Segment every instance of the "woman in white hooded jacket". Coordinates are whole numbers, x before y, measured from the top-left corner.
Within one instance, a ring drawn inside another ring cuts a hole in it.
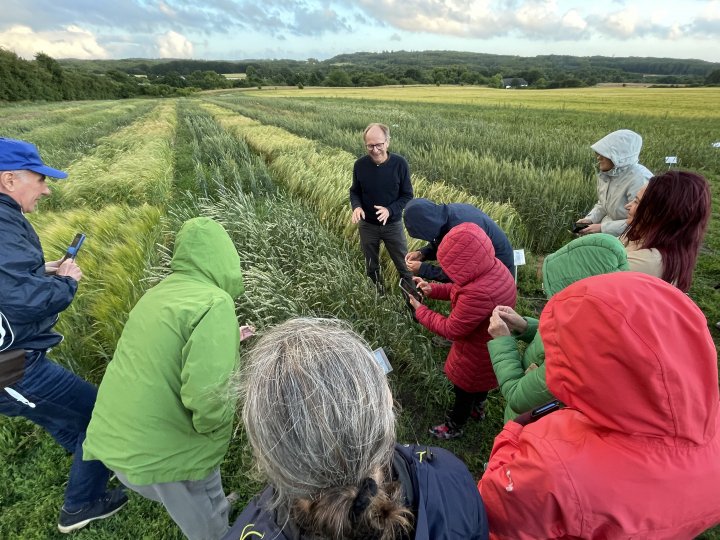
[[[597,185],[598,201],[589,213],[577,223],[591,224],[579,233],[587,234],[600,232],[619,236],[625,231],[627,214],[625,206],[634,198],[637,192],[653,175],[647,168],[639,163],[639,156],[642,146],[642,137],[631,130],[621,129],[608,134],[590,147],[596,152],[599,170]]]

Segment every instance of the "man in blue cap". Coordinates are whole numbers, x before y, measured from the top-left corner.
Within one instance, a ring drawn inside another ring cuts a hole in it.
[[[122,489],[106,491],[110,472],[100,461],[83,461],[82,446],[98,389],[47,358],[47,351],[61,342],[62,336],[52,330],[59,313],[70,306],[83,273],[73,258],[51,262],[45,261],[38,236],[24,214],[34,211],[40,199],[51,193],[45,177],[64,179],[68,173],[45,166],[35,146],[24,141],[0,137],[0,291],[0,414],[27,418],[48,431],[55,440],[74,456],[58,524],[59,532],[66,533],[82,528],[93,520],[109,517],[128,502]]]

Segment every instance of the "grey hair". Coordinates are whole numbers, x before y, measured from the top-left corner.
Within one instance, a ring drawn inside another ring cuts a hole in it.
[[[387,142],[390,138],[390,130],[388,126],[384,124],[380,123],[370,123],[365,129],[363,133],[363,140],[365,140],[367,135],[368,131],[377,126],[383,133]]]
[[[347,486],[358,486],[363,479],[370,476],[381,484],[391,468],[395,437],[395,416],[390,388],[368,345],[344,323],[331,319],[297,318],[276,326],[263,335],[248,355],[239,382],[244,400],[242,416],[259,471],[273,484],[275,491],[274,507],[282,506],[289,510],[301,499],[314,499],[324,490]]]

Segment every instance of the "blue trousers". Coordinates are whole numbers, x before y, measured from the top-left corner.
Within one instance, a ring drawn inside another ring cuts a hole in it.
[[[97,394],[96,387],[57,364],[47,359],[44,351],[26,351],[25,375],[22,379],[10,387],[14,391],[35,406],[27,405],[0,387],[0,414],[11,417],[21,416],[44,428],[60,445],[74,456],[65,493],[64,506],[67,511],[75,511],[104,495],[110,472],[100,461],[82,461],[82,446]]]

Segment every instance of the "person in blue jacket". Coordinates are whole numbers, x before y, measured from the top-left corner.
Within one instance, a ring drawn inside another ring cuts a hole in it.
[[[461,203],[437,204],[425,198],[417,198],[412,200],[405,206],[404,219],[405,228],[411,237],[424,240],[429,243],[420,250],[409,252],[406,256],[406,265],[411,272],[427,281],[449,282],[450,280],[440,267],[426,262],[436,260],[438,246],[449,230],[460,224],[469,222],[479,225],[490,239],[495,251],[495,255],[515,277],[515,270],[513,249],[504,231],[486,214],[472,205]]]
[[[450,452],[440,448],[395,444],[396,423],[392,395],[383,370],[364,341],[338,320],[292,319],[268,331],[253,348],[238,378],[240,395],[244,396],[242,416],[258,470],[268,481],[267,487],[247,505],[224,540],[236,540],[260,537],[284,540],[353,539],[435,539],[488,539],[488,527],[484,507],[467,466]]]
[[[59,532],[66,533],[82,528],[93,520],[109,517],[127,503],[127,498],[122,489],[106,490],[110,472],[100,461],[83,461],[82,445],[95,401],[97,388],[47,358],[46,353],[64,338],[53,330],[58,314],[70,306],[83,273],[73,258],[46,263],[38,236],[24,214],[35,211],[39,199],[51,193],[45,177],[64,179],[68,173],[45,166],[35,146],[24,141],[0,137],[0,262],[0,354],[7,358],[14,356],[20,359],[18,376],[0,381],[0,414],[10,417],[21,416],[44,428],[61,446],[74,455],[58,524]]]

